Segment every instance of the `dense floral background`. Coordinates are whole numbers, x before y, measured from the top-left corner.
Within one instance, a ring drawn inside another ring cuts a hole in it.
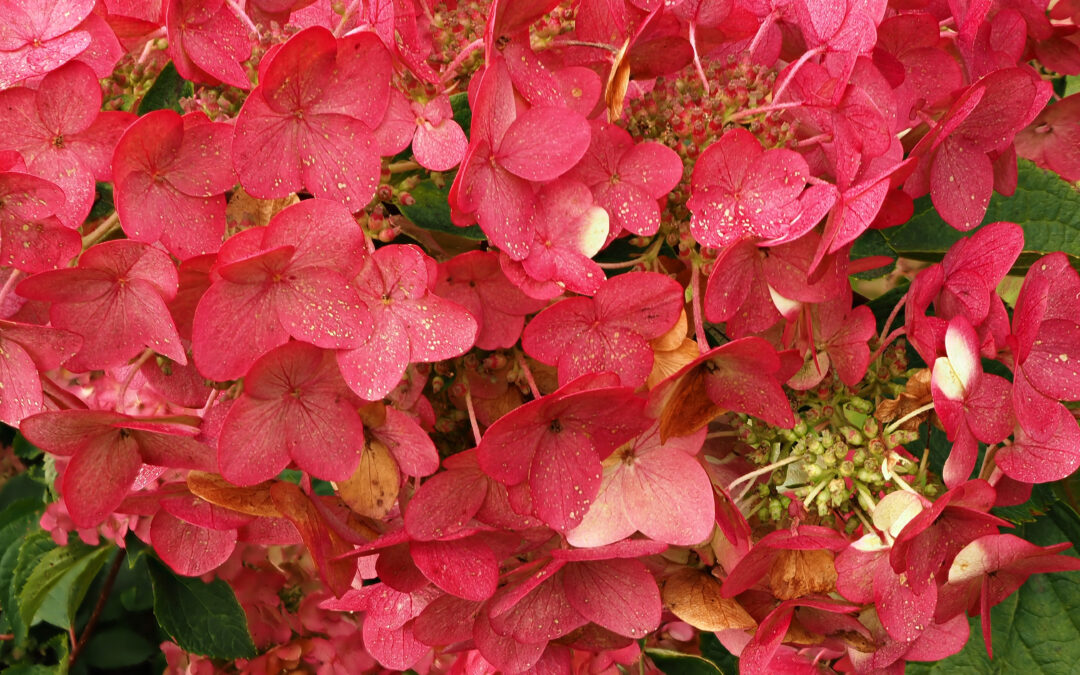
[[[1080,542],[1080,405],[1080,1],[1043,0],[0,0],[0,673],[15,675],[118,673],[728,673],[1074,672],[1080,657],[1080,560],[1069,547]]]

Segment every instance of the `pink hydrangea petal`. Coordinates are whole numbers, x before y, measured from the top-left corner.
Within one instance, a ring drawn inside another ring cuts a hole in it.
[[[394,629],[386,629],[376,626],[372,621],[365,621],[363,625],[363,634],[364,646],[373,658],[386,668],[396,671],[403,672],[413,667],[431,648],[420,642],[415,638],[411,624]]]
[[[624,508],[638,530],[652,539],[680,546],[694,545],[706,540],[711,535],[715,521],[713,488],[708,475],[696,459],[677,449],[659,449],[640,456],[621,477]]]
[[[267,59],[260,64],[260,84],[257,90],[262,93],[271,109],[283,113],[306,108],[321,97],[332,76],[337,48],[337,42],[330,31],[321,27],[312,27],[295,34]]]
[[[371,436],[383,443],[392,454],[401,471],[407,475],[417,477],[427,476],[435,473],[439,467],[439,454],[429,435],[407,413],[388,407],[385,412],[386,417],[383,424],[370,430]]]
[[[621,156],[618,163],[618,171],[621,178],[639,187],[655,200],[663,197],[678,185],[683,176],[683,164],[676,152],[662,144],[655,142],[643,142],[634,145]]]
[[[649,237],[657,232],[660,224],[660,209],[655,198],[651,197],[636,185],[626,183],[602,184],[596,189],[596,202],[607,211],[611,219],[611,237],[624,230]]]
[[[1061,404],[1056,403],[1057,419],[1048,437],[1044,440],[1036,440],[1020,429],[1016,430],[1013,444],[999,448],[1000,459],[995,455],[995,460],[1004,473],[1011,478],[1026,482],[1039,483],[1062,479],[1080,467],[1080,430],[1075,419]]]
[[[527,324],[522,336],[522,347],[529,356],[549,365],[555,365],[559,358],[580,335],[597,319],[594,307],[594,302],[587,298],[577,297],[562,300],[543,310]]]
[[[357,119],[339,114],[313,114],[306,117],[304,127],[293,126],[300,152],[298,156],[305,185],[317,196],[336,200],[346,205],[351,212],[359,211],[366,206],[374,194],[380,178],[381,162],[376,148],[375,137],[369,127]]]
[[[759,338],[743,338],[726,344],[713,350],[710,361],[717,366],[706,378],[706,390],[711,400],[719,406],[746,413],[783,428],[789,428],[795,424],[789,401],[779,385],[770,374],[778,371],[779,363],[774,350]]]
[[[229,124],[214,122],[199,122],[194,114],[184,117],[184,138],[175,160],[176,164],[181,170],[174,172],[169,178],[170,182],[185,194],[207,197],[220,194],[231,188],[236,182],[228,151],[232,141],[233,127]]]
[[[509,636],[503,637],[494,631],[485,612],[481,611],[477,617],[473,629],[473,639],[481,655],[494,666],[506,672],[523,672],[534,666],[541,656],[548,642],[524,643]]]
[[[589,438],[580,430],[568,427],[557,433],[548,433],[536,451],[530,472],[529,484],[532,492],[536,516],[557,531],[565,531],[574,527],[581,522],[589,505],[598,492],[602,477],[601,461],[589,449]]]
[[[569,603],[564,592],[561,577],[553,577],[548,579],[519,600],[509,609],[490,617],[492,629],[498,634],[509,637],[524,643],[535,643],[558,639],[588,622]]]
[[[449,593],[467,600],[482,601],[490,597],[495,591],[498,580],[498,563],[493,552],[472,537],[446,541],[412,542],[410,549],[414,562],[435,585]]]
[[[250,56],[251,50],[248,29],[224,2],[217,13],[206,21],[187,24],[177,35],[186,54],[196,66],[213,78],[229,85],[243,89],[251,89],[251,84],[241,63]],[[171,45],[174,33],[170,31]],[[192,77],[198,81],[204,78]]]
[[[637,639],[646,635],[658,627],[661,616],[660,594],[655,580],[643,563],[633,559],[614,559],[594,562],[587,561],[570,564],[563,571],[566,596],[571,605],[585,618],[618,634]]]
[[[365,400],[376,401],[387,395],[400,381],[409,362],[409,345],[407,328],[387,308],[372,312],[373,322],[372,334],[364,342],[356,347],[338,352],[337,359],[341,372],[352,391]]]
[[[65,505],[75,524],[80,527],[95,527],[106,519],[120,504],[131,488],[143,464],[133,439],[123,439],[116,432],[98,436],[82,447],[72,458],[65,470],[61,490]]]
[[[355,118],[371,129],[375,129],[383,118],[390,95],[390,77],[393,71],[393,63],[390,53],[377,37],[369,32],[360,31],[346,36],[338,40],[336,62],[329,81],[322,93],[311,108],[312,113],[335,112]]]
[[[466,641],[471,639],[475,615],[480,607],[480,603],[465,600],[446,594],[436,599],[426,606],[413,624],[414,634],[419,641],[434,646]]]
[[[232,146],[233,164],[241,184],[252,196],[263,199],[281,198],[304,187],[301,163],[295,159],[301,157],[305,150],[302,136],[296,131],[297,124],[292,116],[272,110],[257,88],[246,100],[237,118]]]
[[[433,171],[446,171],[458,165],[464,157],[469,142],[461,128],[452,118],[443,120],[436,125],[422,123],[417,129],[411,145],[418,164]]]
[[[218,461],[221,473],[230,483],[243,486],[252,485],[276,477],[289,463],[290,457],[283,440],[289,434],[285,419],[281,414],[281,405],[277,402],[242,397],[232,404],[218,439]],[[259,433],[251,433],[251,429],[256,429]]]
[[[24,418],[42,411],[43,398],[41,382],[36,364],[19,344],[0,337],[0,350],[5,355],[0,361],[0,382],[3,386],[0,390],[0,420],[9,425],[17,427]]]
[[[218,282],[206,291],[196,309],[193,326],[192,343],[194,360],[199,372],[211,380],[224,381],[241,377],[260,356],[289,339],[289,333],[277,318],[273,294],[261,285]],[[237,326],[235,320],[237,316],[259,317],[263,319],[249,323],[244,329],[244,340],[237,340]]]
[[[217,568],[230,557],[236,545],[237,535],[236,530],[212,530],[185,522],[162,510],[154,516],[150,529],[150,538],[155,551],[167,565],[179,574],[185,576],[200,576]]]
[[[151,243],[167,238],[170,251],[182,259],[215,252],[220,247],[226,225],[224,196],[220,195],[209,198],[189,196],[178,191],[170,183],[154,181],[147,173],[130,173],[117,187],[114,198],[124,231],[131,239],[145,243]]]
[[[497,162],[512,174],[530,181],[544,181],[553,180],[567,171],[581,158],[589,144],[590,129],[586,120],[578,114],[564,108],[545,106],[528,109],[516,118],[504,135],[496,153]]]
[[[985,152],[971,147],[962,141],[949,138],[939,147],[930,169],[931,195],[935,206],[944,220],[961,231],[971,230],[981,222],[987,208],[993,188],[993,173],[991,163]]]
[[[454,470],[441,472],[424,481],[409,502],[404,521],[406,530],[414,540],[422,541],[438,539],[462,529],[479,510],[487,494],[487,482],[478,468],[468,470]]]

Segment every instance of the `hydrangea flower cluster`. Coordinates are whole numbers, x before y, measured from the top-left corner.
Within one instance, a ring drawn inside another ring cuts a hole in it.
[[[1019,155],[1072,181],[1080,179],[1080,102],[1053,92],[1055,77],[1080,74],[1080,3],[1042,0],[371,0],[0,1],[0,418],[51,457],[59,499],[42,521],[62,541],[72,529],[88,542],[135,532],[176,574],[224,578],[239,596],[261,655],[225,665],[167,644],[171,672],[268,672],[311,666],[321,672],[592,672],[647,661],[651,646],[693,651],[696,631],[714,633],[747,673],[902,673],[906,662],[944,659],[967,644],[970,616],[980,615],[990,650],[990,611],[1034,573],[1080,569],[1080,561],[1015,536],[992,508],[1025,503],[1034,485],[1064,479],[1080,467],[1080,427],[1069,403],[1080,398],[1080,278],[1065,253],[1031,254],[1020,223],[983,223],[992,196],[1016,190]],[[897,291],[879,321],[854,276],[887,276],[892,259],[867,255],[860,242],[907,221],[926,195],[956,242],[936,263],[890,274]],[[919,451],[933,426],[949,439],[943,466]],[[173,108],[151,104],[170,72],[182,94]],[[1027,270],[1008,307],[997,286]]]

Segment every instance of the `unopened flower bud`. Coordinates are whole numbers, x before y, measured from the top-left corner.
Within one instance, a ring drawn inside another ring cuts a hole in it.
[[[855,471],[855,465],[851,460],[846,460],[841,463],[839,469],[841,475],[845,477],[849,477],[853,475]]]
[[[865,441],[865,438],[859,430],[851,426],[844,426],[839,431],[845,442],[850,445],[863,445]]]
[[[881,427],[880,423],[874,416],[868,416],[862,425],[862,431],[865,437],[870,438],[876,437],[880,433]]]

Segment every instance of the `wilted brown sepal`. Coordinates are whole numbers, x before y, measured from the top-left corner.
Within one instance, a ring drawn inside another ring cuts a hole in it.
[[[756,627],[756,623],[750,615],[735,599],[723,597],[720,582],[705,571],[691,568],[683,568],[663,581],[662,596],[664,605],[680,619],[700,630],[713,632],[730,629],[746,630]]]

